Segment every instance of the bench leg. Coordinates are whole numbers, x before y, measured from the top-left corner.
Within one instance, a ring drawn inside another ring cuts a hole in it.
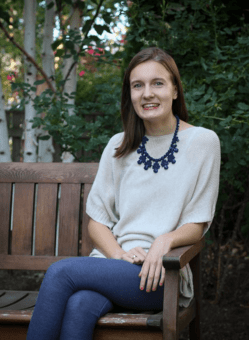
[[[194,274],[193,280],[194,286],[194,293],[196,301],[196,316],[189,325],[189,336],[190,340],[201,340],[201,331],[200,326],[201,312],[201,259],[200,254],[196,255],[191,262],[191,268]]]
[[[179,270],[166,270],[166,273],[164,287],[164,297],[163,320],[163,340],[178,340],[179,338],[178,316],[179,310]]]
[[[28,326],[24,325],[11,325],[13,324],[3,325],[1,323],[0,328],[0,339],[3,340],[26,340]]]

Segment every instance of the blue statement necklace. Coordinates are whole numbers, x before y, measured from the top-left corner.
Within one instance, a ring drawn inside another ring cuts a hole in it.
[[[178,116],[177,115],[175,116],[177,120],[176,127],[172,141],[169,150],[160,158],[154,159],[156,158],[151,157],[146,150],[145,144],[149,139],[145,136],[143,136],[141,144],[138,149],[136,153],[141,154],[139,158],[138,163],[139,165],[143,163],[144,163],[144,169],[147,170],[151,167],[153,168],[154,173],[157,173],[161,165],[166,171],[168,168],[169,163],[175,164],[176,162],[174,154],[178,152],[177,145],[176,143],[180,141],[177,135],[179,128],[179,123],[180,121]]]

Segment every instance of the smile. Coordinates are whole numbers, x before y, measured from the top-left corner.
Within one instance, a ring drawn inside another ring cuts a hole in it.
[[[146,104],[142,105],[143,109],[146,110],[150,110],[157,109],[158,108],[160,104]]]

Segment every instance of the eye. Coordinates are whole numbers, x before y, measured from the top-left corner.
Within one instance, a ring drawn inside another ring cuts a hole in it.
[[[164,84],[160,81],[156,81],[155,84],[157,86],[162,86]]]
[[[135,84],[134,83],[133,88],[140,88],[141,86],[141,84]]]

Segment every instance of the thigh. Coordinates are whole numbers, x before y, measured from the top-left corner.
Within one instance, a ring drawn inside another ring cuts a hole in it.
[[[157,291],[148,293],[139,289],[140,279],[138,275],[141,269],[141,265],[136,265],[122,260],[85,257],[79,257],[62,260],[56,263],[56,270],[59,274],[63,273],[64,281],[66,276],[68,282],[74,291],[83,290],[93,290],[103,295],[109,299],[114,303],[123,307],[142,310],[158,310],[162,309],[163,303],[163,287],[158,287]]]

